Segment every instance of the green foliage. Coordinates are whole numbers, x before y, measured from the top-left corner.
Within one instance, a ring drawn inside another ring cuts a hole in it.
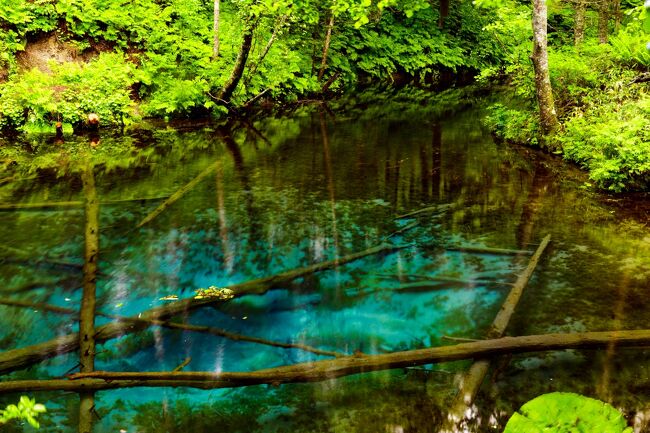
[[[0,85],[0,128],[18,128],[28,124],[40,124],[60,120],[77,125],[83,123],[89,113],[97,113],[104,123],[120,123],[133,117],[132,107],[133,103],[130,96],[132,86],[136,80],[135,66],[128,62],[123,56],[118,54],[102,53],[97,59],[87,64],[77,63],[52,64],[52,75],[35,69],[23,74],[15,75],[7,83]]]
[[[538,119],[530,110],[510,108],[498,103],[493,105],[488,109],[488,113],[484,119],[484,122],[497,138],[506,142],[526,144],[537,146],[539,142],[540,129]]]
[[[612,46],[612,57],[621,64],[628,65],[634,67],[650,67],[650,50],[647,49],[646,45],[650,31],[646,32],[642,31],[642,21],[638,19],[628,25],[617,34],[609,39]]]
[[[591,179],[599,186],[617,192],[627,189],[643,189],[650,185],[650,117],[650,97],[646,96],[637,101],[631,101],[615,109],[610,104],[590,112],[585,116],[574,116],[565,123],[566,132],[558,137],[566,158],[580,163],[589,170]]]
[[[555,392],[540,396],[521,406],[520,413],[514,413],[506,426],[504,433],[571,433],[588,432],[611,433],[631,433],[633,429],[628,427],[625,419],[619,411],[606,403],[577,394],[571,393]]]
[[[36,428],[40,428],[40,425],[36,418],[37,418],[39,414],[46,412],[46,407],[42,404],[35,403],[35,400],[25,396],[21,396],[18,405],[12,404],[7,406],[4,410],[0,410],[0,425],[5,424],[13,420],[25,420],[32,426]]]

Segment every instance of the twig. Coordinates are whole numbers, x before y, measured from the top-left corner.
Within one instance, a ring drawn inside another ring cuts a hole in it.
[[[189,364],[192,360],[192,358],[191,357],[187,357],[184,361],[171,371],[175,372],[179,372],[180,371]]]
[[[471,342],[482,341],[477,339],[462,338],[449,336],[444,335],[440,337],[442,338],[441,339],[449,341],[460,342],[466,343],[467,342]]]

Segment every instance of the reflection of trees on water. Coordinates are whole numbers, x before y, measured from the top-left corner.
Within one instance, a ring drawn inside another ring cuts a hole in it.
[[[224,140],[214,140],[214,131],[184,133],[156,132],[157,147],[137,145],[117,152],[119,138],[105,138],[93,157],[101,197],[160,195],[173,192],[189,173],[197,173],[218,159],[222,167],[173,208],[145,234],[131,232],[133,226],[157,204],[135,204],[103,207],[102,218],[106,243],[102,248],[109,283],[100,285],[103,305],[118,303],[107,293],[119,289],[148,300],[197,287],[196,275],[207,269],[206,279],[227,275],[243,279],[330,255],[328,225],[337,224],[332,235],[343,252],[372,243],[395,228],[391,215],[432,202],[449,202],[459,205],[448,216],[434,223],[426,220],[409,238],[456,235],[455,239],[476,240],[496,246],[525,248],[548,228],[559,241],[548,268],[538,275],[514,328],[518,334],[536,333],[582,321],[591,329],[639,327],[648,317],[642,299],[634,316],[625,314],[634,302],[628,294],[643,294],[649,248],[642,241],[648,229],[639,228],[629,235],[604,207],[563,181],[544,165],[530,164],[514,150],[498,146],[466,130],[467,121],[435,123],[421,131],[417,122],[363,122],[354,125],[341,119],[310,141],[305,119],[282,120],[268,119],[257,126],[271,143],[260,147],[241,140],[242,130],[223,130]],[[611,396],[623,399],[638,363],[631,354],[623,365],[603,359],[585,364],[586,354],[577,360],[542,359],[548,366],[537,370],[524,369],[519,359],[481,396],[480,413],[483,420],[497,413],[487,406],[508,409],[531,394],[551,387],[537,380],[535,374],[548,374],[562,383],[580,382],[586,391],[600,380]],[[79,210],[3,214],[5,238],[17,237],[33,255],[37,241],[14,234],[40,227],[43,245],[60,259],[80,256],[80,237],[67,234],[83,226]],[[268,416],[274,420],[283,419],[294,429],[313,425],[344,426],[355,432],[363,427],[342,411],[343,405],[354,406],[355,388],[371,387],[381,380],[369,379],[366,384],[338,385],[326,391],[326,385],[310,387],[303,401],[291,401],[291,416]],[[44,154],[36,161],[47,175],[35,181],[5,185],[0,192],[3,201],[60,198],[80,199],[82,189],[69,155]],[[59,282],[63,274],[44,263],[28,269],[15,263],[0,265],[3,276],[15,272],[23,276],[2,289],[47,302],[69,297],[74,282]],[[368,397],[355,408],[363,422],[385,425],[424,425],[409,405],[391,407]],[[338,299],[327,294],[333,280],[319,277],[301,287],[324,293],[318,304],[323,308],[342,311],[367,298],[386,303],[385,312],[395,309],[394,295],[385,289]],[[468,338],[486,312],[484,307],[475,303],[466,308],[456,306],[440,319],[440,326],[456,328]],[[3,329],[22,330],[39,327],[55,334],[62,321],[14,309],[1,317]],[[122,346],[134,353],[157,342],[151,333],[125,338]],[[429,299],[426,308],[397,310],[407,320],[439,307],[445,300]],[[434,333],[435,328],[404,336],[404,348],[427,344],[426,332]],[[354,269],[355,279],[345,282],[345,288],[379,283],[369,278],[365,269]],[[201,415],[211,420],[208,409],[197,405],[175,419],[179,424]],[[166,267],[165,251],[177,253],[183,258],[172,280]],[[330,406],[311,421],[295,414],[317,403]],[[428,412],[438,407],[424,388],[418,388],[411,403],[422,400]],[[458,268],[489,272],[487,265],[466,259]],[[249,412],[242,411],[239,418],[225,414],[234,432]],[[313,308],[309,303],[273,305],[275,309]],[[266,314],[271,307],[251,305],[248,314]],[[161,411],[152,407],[138,419],[153,419]],[[21,336],[14,332],[0,342],[6,347]],[[588,368],[598,373],[594,378],[574,377]],[[403,386],[395,383],[387,399],[400,394]],[[607,282],[602,277],[609,265],[615,267]],[[279,400],[287,399],[291,392],[277,391]],[[183,341],[181,332],[172,338],[176,345]],[[150,271],[139,273],[142,264],[150,264]],[[519,398],[511,389],[519,389],[526,397]],[[134,358],[121,361],[135,368]],[[117,347],[109,349],[117,356],[122,350]],[[113,139],[115,152],[109,159],[111,145]],[[157,340],[172,348],[170,340]],[[41,285],[34,282],[36,277],[45,279]],[[558,376],[561,365],[567,373]],[[524,382],[536,384],[527,390]]]

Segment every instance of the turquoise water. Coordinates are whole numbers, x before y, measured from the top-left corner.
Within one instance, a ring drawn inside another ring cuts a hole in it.
[[[123,135],[105,134],[95,149],[81,136],[56,145],[43,138],[5,144],[0,203],[84,202],[80,172],[92,168],[100,204],[100,245],[97,287],[98,311],[128,316],[171,302],[164,297],[188,298],[207,286],[223,287],[353,253],[385,242],[409,246],[395,253],[375,255],[283,285],[263,295],[245,296],[216,307],[206,307],[176,320],[284,343],[299,343],[330,351],[373,354],[448,344],[442,335],[482,339],[518,273],[527,265],[528,256],[467,253],[448,249],[459,245],[533,250],[547,233],[554,238],[529,285],[507,333],[511,335],[594,330],[647,328],[650,307],[645,300],[650,274],[649,202],[642,197],[612,199],[585,188],[582,174],[549,155],[494,142],[480,124],[481,109],[410,106],[365,103],[330,111],[308,107],[290,115],[231,125],[196,125],[182,128],[152,127]],[[139,388],[99,392],[96,397],[98,432],[195,432],[225,430],[236,432],[437,432],[467,361],[353,376],[319,383],[217,390]],[[497,360],[477,398],[469,425],[458,431],[499,431],[513,410],[535,395],[556,390],[579,392],[611,402],[626,412],[631,423],[642,429],[648,404],[647,350],[613,350],[605,351],[563,351]],[[85,221],[83,205],[7,210],[0,212],[1,297],[79,309]],[[248,371],[327,358],[297,349],[284,349],[189,332],[153,327],[98,346],[95,369],[118,371],[169,371],[191,357],[184,371]],[[75,316],[0,305],[0,350],[27,346],[77,331]],[[48,408],[42,431],[75,431],[78,399],[74,393],[35,393]],[[76,370],[79,356],[73,352],[2,378],[51,378]],[[137,227],[161,202],[201,175],[199,181],[145,226]],[[394,216],[430,206],[440,206],[440,211],[398,221]],[[464,281],[430,281],[437,276]],[[14,402],[18,396],[6,395],[1,402]],[[97,317],[98,326],[111,320]]]

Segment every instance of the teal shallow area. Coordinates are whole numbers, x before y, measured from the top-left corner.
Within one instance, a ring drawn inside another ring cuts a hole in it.
[[[443,335],[481,339],[516,277],[530,256],[459,252],[450,247],[469,246],[533,250],[548,232],[554,239],[529,285],[507,333],[512,335],[593,330],[647,328],[650,306],[643,300],[650,285],[650,238],[647,202],[639,199],[635,208],[582,189],[583,175],[547,155],[495,143],[480,125],[481,110],[403,112],[399,106],[372,106],[330,114],[309,108],[287,117],[264,119],[251,123],[175,130],[154,127],[123,136],[105,135],[97,148],[84,152],[84,138],[70,138],[62,147],[32,139],[5,145],[3,158],[16,161],[4,170],[12,180],[0,185],[0,203],[28,203],[84,201],[79,173],[92,167],[100,201],[157,198],[100,204],[100,246],[97,288],[98,310],[126,317],[169,302],[162,297],[189,298],[200,288],[223,287],[342,256],[386,242],[410,246],[396,253],[375,255],[277,287],[263,295],[248,295],[214,307],[200,309],[175,320],[284,343],[299,343],[326,350],[375,354],[448,344]],[[218,390],[136,388],[97,393],[97,432],[195,432],[228,430],[234,432],[436,432],[466,361],[348,377],[319,383]],[[631,417],[646,410],[650,386],[646,350],[569,351],[517,356],[507,362],[499,361],[480,392],[468,431],[497,431],[522,403],[546,391],[572,391],[600,398],[626,410]],[[0,297],[79,309],[85,221],[83,206],[0,211]],[[327,358],[297,349],[283,349],[191,332],[153,327],[98,346],[96,369],[114,371],[169,371],[191,357],[185,371],[249,371]],[[0,351],[27,346],[78,330],[74,316],[0,305]],[[54,392],[35,394],[48,408],[42,431],[75,431],[78,396]],[[79,356],[74,351],[0,379],[49,378],[75,371]],[[173,204],[141,228],[136,226],[160,204],[207,169],[208,173]],[[439,211],[399,221],[394,216],[431,206],[440,206]],[[18,395],[0,396],[0,403],[15,401]],[[97,326],[111,321],[98,316]]]

